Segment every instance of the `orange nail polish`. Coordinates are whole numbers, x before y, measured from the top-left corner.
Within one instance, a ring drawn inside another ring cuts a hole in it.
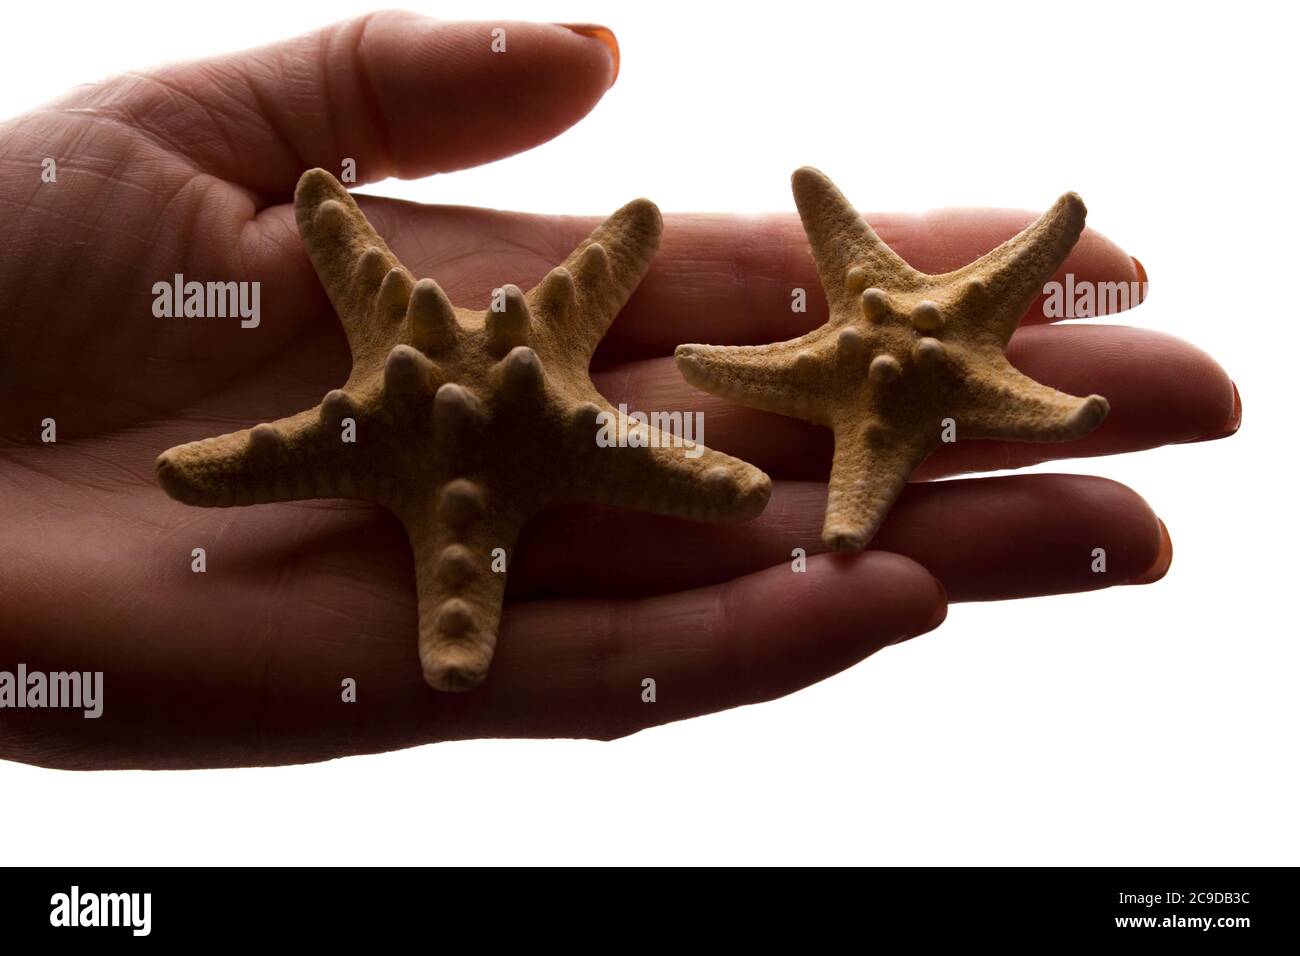
[[[1150,584],[1158,581],[1166,575],[1172,563],[1173,553],[1172,541],[1166,526],[1162,520],[1157,518],[1161,535],[1161,539],[1156,558],[1151,567],[1141,574],[1131,579],[1126,583],[1134,585],[1141,585]]]
[[[1240,393],[1234,381],[1232,384],[1234,396],[1234,408],[1230,419],[1225,426],[1219,437],[1227,437],[1233,435],[1239,430],[1242,420],[1242,403]]]
[[[1130,256],[1137,274],[1139,285],[1139,295],[1138,300],[1139,304],[1146,299],[1148,287],[1148,276],[1144,266],[1136,256]]]
[[[611,87],[618,77],[620,66],[620,52],[618,42],[614,34],[609,28],[595,24],[567,24],[556,24],[582,36],[600,40],[606,47],[611,57],[613,65],[613,74],[610,81]]]

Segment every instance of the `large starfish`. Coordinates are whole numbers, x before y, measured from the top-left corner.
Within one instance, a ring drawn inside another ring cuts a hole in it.
[[[1021,317],[1071,250],[1083,228],[1086,210],[1078,195],[1066,193],[1035,223],[977,261],[953,272],[932,276],[913,269],[883,242],[825,175],[805,166],[792,176],[793,192],[829,305],[829,321],[797,339],[759,346],[681,345],[675,355],[684,378],[701,389],[764,410],[804,419],[833,429],[835,445],[822,540],[833,550],[851,551],[864,549],[915,469],[952,429],[956,437],[1049,441],[1077,439],[1095,428],[1109,411],[1104,397],[1077,398],[1045,386],[1020,373],[1006,359],[1004,350]]]
[[[295,197],[297,225],[316,270],[344,326],[352,357],[351,376],[316,407],[283,420],[169,449],[157,459],[157,475],[168,495],[195,506],[226,506],[327,497],[354,497],[379,502],[397,515],[408,533],[415,558],[419,621],[419,654],[426,682],[440,690],[468,690],[484,679],[495,648],[505,581],[504,565],[528,517],[551,504],[594,502],[701,520],[744,520],[762,511],[770,494],[770,479],[755,467],[711,450],[687,446],[614,410],[593,385],[587,369],[596,346],[645,273],[658,246],[662,222],[655,204],[639,198],[615,212],[529,293],[504,284],[486,313],[454,307],[433,279],[414,280],[376,233],[346,190],[327,172],[314,168],[300,178]],[[650,446],[597,444],[598,415],[636,433]],[[351,418],[355,441],[344,441]]]

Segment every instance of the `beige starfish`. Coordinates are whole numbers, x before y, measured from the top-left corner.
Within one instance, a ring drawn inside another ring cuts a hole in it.
[[[500,571],[528,517],[551,504],[595,502],[702,520],[744,520],[762,511],[770,494],[770,479],[752,466],[709,449],[686,447],[612,409],[591,383],[587,368],[596,346],[645,273],[658,246],[662,222],[655,204],[639,198],[615,212],[529,293],[505,284],[497,296],[499,311],[474,312],[454,307],[432,279],[415,280],[375,232],[345,189],[329,173],[316,168],[301,176],[295,198],[298,229],[346,332],[354,365],[345,385],[326,394],[320,405],[289,418],[167,450],[156,461],[160,483],[170,496],[192,505],[226,506],[327,497],[357,497],[384,504],[404,523],[414,552],[419,616],[419,653],[426,681],[439,690],[465,690],[477,685],[487,672],[496,642],[505,577]],[[650,446],[598,446],[598,417],[603,411]],[[354,422],[355,442],[346,442],[345,418]]]
[[[881,240],[825,175],[807,166],[792,175],[793,192],[829,304],[829,322],[797,339],[759,346],[730,347],[683,344],[676,351],[677,364],[687,381],[704,390],[764,410],[800,418],[832,428],[836,439],[822,540],[835,551],[864,549],[915,468],[943,441],[945,430],[955,425],[955,437],[1050,441],[1077,439],[1097,426],[1109,411],[1104,397],[1077,398],[1045,386],[1020,373],[1005,359],[1004,350],[1022,315],[1071,250],[1083,228],[1086,209],[1077,195],[1066,193],[1037,222],[972,264],[943,275],[928,275],[911,268]]]

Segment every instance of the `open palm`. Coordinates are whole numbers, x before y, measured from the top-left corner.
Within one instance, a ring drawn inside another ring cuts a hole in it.
[[[152,462],[163,448],[308,409],[348,375],[347,343],[297,236],[290,199],[301,171],[354,159],[362,182],[462,168],[529,148],[575,123],[604,93],[618,69],[611,37],[595,29],[509,23],[510,54],[489,51],[491,24],[448,24],[387,12],[258,51],[129,76],[84,89],[3,126],[0,198],[7,212],[0,269],[4,463],[0,475],[0,669],[104,671],[104,715],[8,709],[0,718],[0,757],[60,767],[168,767],[288,763],[473,736],[617,736],[651,725],[785,694],[942,622],[948,601],[1010,598],[1158,579],[1169,563],[1169,537],[1140,496],[1108,480],[1054,474],[912,485],[866,554],[818,555],[831,436],[807,424],[753,412],[691,390],[670,360],[680,341],[740,343],[785,339],[825,320],[814,269],[794,214],[741,221],[723,216],[667,215],[661,255],[596,354],[592,378],[608,400],[638,409],[704,411],[708,445],[753,462],[774,477],[773,501],[759,520],[725,529],[595,507],[549,512],[528,526],[513,561],[496,661],[484,685],[466,696],[433,693],[419,673],[411,554],[398,521],[379,508],[342,499],[204,511],[170,501],[155,482]],[[1106,394],[1113,414],[1097,432],[1071,445],[958,444],[933,455],[919,477],[1012,467],[1062,454],[1097,455],[1232,434],[1241,415],[1232,382],[1207,356],[1170,337],[1120,327],[1043,325],[1041,311],[1028,315],[1008,354],[1030,376],[1072,394]],[[589,232],[597,220],[524,215],[359,198],[366,215],[413,274],[434,277],[456,303],[483,309],[494,285],[531,286]],[[959,267],[1015,233],[1031,216],[1011,211],[951,211],[922,217],[869,217],[886,241],[924,272]],[[188,279],[261,281],[261,325],[244,330],[236,319],[157,319],[151,287],[179,273]],[[1086,233],[1064,268],[1082,281],[1136,280],[1135,262],[1096,233]],[[789,311],[792,288],[813,292],[806,315]],[[191,571],[192,549],[205,549],[207,573]],[[1107,572],[1093,573],[1091,553],[1106,548]],[[808,551],[806,571],[792,570],[794,548]],[[57,442],[40,441],[44,420],[54,419]],[[356,703],[341,700],[346,678],[356,682]],[[41,182],[44,159],[54,159],[55,181]],[[643,700],[644,679],[655,681],[655,702]]]

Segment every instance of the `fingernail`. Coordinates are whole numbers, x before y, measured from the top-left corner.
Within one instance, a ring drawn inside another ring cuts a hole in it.
[[[1145,268],[1141,262],[1134,256],[1130,256],[1138,277],[1138,302],[1139,304],[1146,299],[1148,288],[1148,276]]]
[[[1234,398],[1234,407],[1230,418],[1218,436],[1219,437],[1227,437],[1233,435],[1239,430],[1242,420],[1242,404],[1240,394],[1235,382],[1232,383]]]
[[[1166,526],[1162,520],[1158,519],[1161,538],[1156,558],[1151,567],[1141,574],[1131,579],[1127,583],[1133,585],[1141,585],[1150,584],[1160,580],[1166,575],[1172,563],[1173,551],[1172,542]]]
[[[606,47],[612,60],[613,72],[610,82],[611,88],[618,76],[620,67],[620,52],[618,42],[614,34],[609,28],[595,24],[565,24],[556,24],[562,27],[582,36],[600,40]]]
[[[1232,436],[1240,429],[1242,421],[1242,404],[1240,394],[1235,382],[1230,382],[1233,390],[1233,407],[1227,420],[1219,429],[1207,432],[1203,436],[1186,440],[1190,443],[1213,441]]]
[[[938,593],[936,607],[925,627],[915,633],[903,636],[891,642],[889,646],[899,644],[932,631],[939,627],[946,619],[948,611],[948,600],[945,588],[936,577],[934,581]]]

